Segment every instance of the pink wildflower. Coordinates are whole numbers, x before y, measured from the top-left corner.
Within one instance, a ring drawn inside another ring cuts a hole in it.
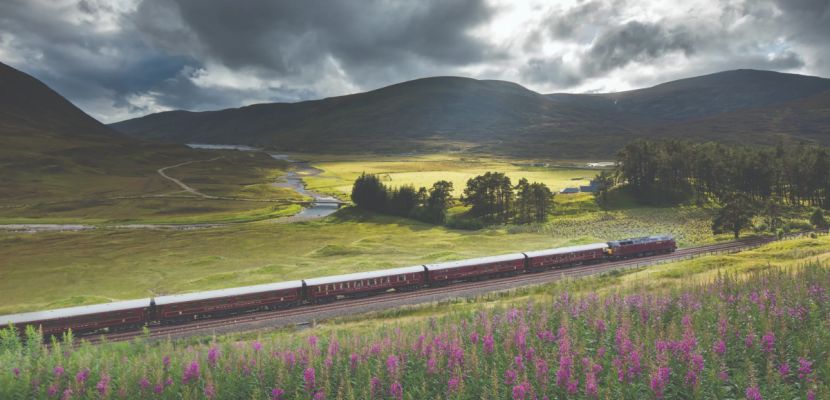
[[[767,353],[771,353],[774,349],[775,343],[775,334],[772,332],[767,332],[762,338],[762,343],[763,351]]]
[[[808,378],[812,371],[811,367],[813,362],[806,359],[807,358],[799,357],[799,379],[804,379]]]
[[[200,367],[198,361],[193,360],[185,369],[182,378],[182,383],[187,384],[191,382],[199,379],[200,373]]]
[[[75,379],[76,377],[76,382],[82,385],[85,383],[88,378],[90,373],[89,369],[85,368],[77,373]]]
[[[390,387],[389,391],[391,396],[392,396],[397,400],[401,400],[403,397],[403,390],[402,386],[399,382],[395,381]]]
[[[308,368],[304,371],[303,378],[305,383],[305,387],[307,391],[312,392],[315,386],[316,376],[314,368]]]
[[[763,400],[763,399],[759,390],[756,386],[751,386],[746,389],[745,394],[747,400]]]
[[[726,345],[724,340],[723,339],[719,339],[713,347],[713,351],[717,354],[721,356],[725,354],[726,350]]]
[[[285,392],[283,389],[279,388],[274,388],[271,393],[271,399],[274,400],[283,400],[283,395],[284,397]]]

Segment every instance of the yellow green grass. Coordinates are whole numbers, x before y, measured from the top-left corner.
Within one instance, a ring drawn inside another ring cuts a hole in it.
[[[488,171],[505,172],[514,183],[522,178],[547,184],[552,190],[557,191],[566,187],[585,185],[597,174],[597,170],[584,168],[568,167],[549,167],[531,166],[532,161],[485,156],[453,154],[432,154],[388,157],[379,157],[353,156],[297,155],[296,157],[313,161],[313,165],[325,171],[321,175],[307,178],[307,184],[310,189],[342,197],[349,195],[353,181],[364,172],[378,175],[385,184],[392,186],[413,185],[417,187],[429,187],[438,180],[447,180],[453,183],[456,196],[460,195],[466,185],[467,180]]]
[[[267,221],[193,230],[139,230],[105,229],[80,232],[0,233],[0,290],[6,299],[0,307],[0,313],[93,303],[108,300],[137,298],[159,294],[211,289],[353,272],[594,242],[623,237],[633,232],[628,226],[637,222],[622,214],[618,223],[608,225],[603,230],[591,228],[591,224],[569,224],[566,231],[520,230],[504,227],[474,231],[459,231],[398,218],[362,213],[350,208],[323,220],[302,223],[284,224]],[[716,239],[690,230],[687,235],[711,241]],[[677,229],[699,229],[700,224],[677,225]],[[670,218],[672,212],[666,211],[662,218]],[[548,226],[557,226],[554,219]]]
[[[106,174],[75,170],[50,173],[39,172],[36,177],[24,172],[15,175],[15,182],[9,183],[9,196],[4,198],[0,210],[0,223],[73,223],[96,224],[145,223],[166,223],[171,224],[251,221],[294,214],[301,208],[288,202],[306,199],[291,189],[272,186],[287,172],[288,164],[271,158],[262,153],[231,151],[182,152],[180,159],[168,157],[154,160],[135,170],[122,174]],[[159,175],[156,169],[186,161],[201,161],[166,170],[167,174],[182,181],[205,195],[236,199],[207,199],[184,191],[177,185]]]

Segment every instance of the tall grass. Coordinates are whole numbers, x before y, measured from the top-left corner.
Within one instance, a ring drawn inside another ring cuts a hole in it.
[[[827,328],[830,309],[830,267],[813,263],[789,270],[769,269],[741,275],[720,274],[710,283],[690,283],[678,289],[651,290],[635,287],[576,296],[563,289],[548,302],[530,302],[517,307],[478,308],[445,316],[362,332],[333,330],[329,337],[316,337],[314,331],[300,335],[271,335],[252,340],[217,338],[195,341],[92,345],[41,344],[38,333],[30,330],[26,341],[7,331],[0,335],[0,398],[52,398],[91,399],[106,398],[191,399],[195,398],[324,399],[500,399],[607,398],[611,399],[710,398],[790,399],[830,397],[828,359],[830,352],[830,333]]]

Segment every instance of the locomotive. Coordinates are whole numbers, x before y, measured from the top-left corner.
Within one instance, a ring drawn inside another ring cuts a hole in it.
[[[254,312],[291,308],[352,298],[363,297],[389,292],[409,291],[470,281],[497,278],[586,264],[673,252],[677,249],[675,240],[669,236],[651,236],[622,240],[439,263],[266,284],[140,299],[0,316],[0,330],[13,326],[21,333],[28,326],[39,328],[45,337],[58,336],[70,330],[77,335],[100,334],[140,329],[146,327],[187,323],[193,321]]]

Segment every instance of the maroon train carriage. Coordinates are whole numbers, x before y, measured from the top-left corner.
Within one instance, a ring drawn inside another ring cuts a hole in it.
[[[525,255],[521,253],[462,260],[436,264],[428,264],[424,266],[428,269],[429,284],[438,286],[456,282],[481,279],[504,276],[516,275],[525,271]]]
[[[527,252],[523,253],[527,256],[528,271],[530,272],[581,264],[602,261],[605,257],[605,252],[608,247],[607,243],[595,243],[591,244],[574,246]]]
[[[175,323],[257,311],[291,307],[302,303],[302,281],[292,281],[217,290],[157,297],[151,305],[150,320],[159,323]]]
[[[422,287],[425,282],[425,269],[422,265],[392,269],[371,271],[342,275],[308,279],[304,280],[306,293],[306,299],[314,303],[330,301],[342,298],[366,296],[373,294],[386,292],[393,289],[397,291],[412,290]]]
[[[71,329],[75,333],[81,335],[85,334],[113,332],[141,328],[145,323],[150,299],[139,299],[75,307],[0,316],[0,329],[4,329],[13,324],[20,333],[24,333],[26,326],[30,325],[36,328],[41,328],[45,338],[61,335]]]
[[[649,236],[608,242],[608,247],[607,251],[609,258],[616,260],[625,258],[649,256],[658,254],[674,252],[677,248],[675,240],[669,236]]]

